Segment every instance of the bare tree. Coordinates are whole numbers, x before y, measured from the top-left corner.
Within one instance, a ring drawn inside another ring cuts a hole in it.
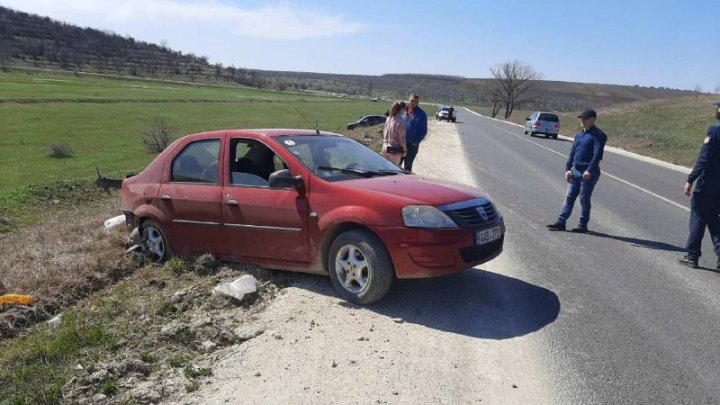
[[[700,84],[696,84],[695,89],[694,87],[694,92],[696,96],[696,97],[700,95],[703,91],[703,90]]]
[[[491,115],[494,119],[499,112],[503,104],[503,99],[500,86],[497,86],[491,90],[491,96],[492,110]]]
[[[714,89],[714,93],[716,94],[720,94],[720,84],[718,84]]]
[[[497,90],[502,101],[505,106],[505,119],[509,118],[515,108],[532,102],[534,99],[533,89],[534,85],[534,81],[541,79],[542,75],[526,63],[518,60],[501,63],[489,69],[496,80]]]

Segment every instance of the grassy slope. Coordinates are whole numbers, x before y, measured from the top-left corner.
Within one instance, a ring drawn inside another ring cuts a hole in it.
[[[387,105],[365,101],[333,98],[294,93],[282,93],[232,87],[82,77],[67,75],[0,73],[0,121],[3,125],[0,141],[0,195],[28,184],[42,184],[63,179],[93,179],[96,165],[107,176],[121,176],[128,172],[141,170],[154,157],[144,152],[139,136],[156,115],[170,119],[175,138],[190,133],[219,128],[314,127],[317,120],[322,130],[341,131],[346,123],[364,114],[383,113]],[[48,157],[48,148],[51,143],[67,143],[75,154],[72,158],[56,159]]]
[[[692,96],[680,98],[623,104],[598,110],[598,118],[597,125],[609,135],[608,144],[637,153],[681,165],[692,166],[698,153],[708,126],[714,122],[714,116],[712,102],[717,101],[714,96]],[[561,114],[561,134],[572,137],[580,129],[577,117],[578,112]],[[516,110],[508,121],[520,124],[524,124],[524,119],[532,111]],[[473,110],[485,115],[490,115],[490,108],[482,106],[470,106]]]

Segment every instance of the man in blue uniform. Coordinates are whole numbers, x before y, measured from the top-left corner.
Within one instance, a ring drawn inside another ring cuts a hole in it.
[[[575,201],[579,194],[581,205],[581,213],[579,225],[570,231],[580,233],[587,233],[591,207],[591,196],[600,176],[599,163],[603,156],[604,148],[608,136],[600,129],[594,125],[598,114],[592,109],[583,111],[579,116],[583,130],[576,135],[566,165],[565,179],[568,183],[566,197],[557,221],[547,226],[550,231],[564,231],[566,227],[566,221],[571,215]]]
[[[427,115],[419,106],[419,96],[413,94],[409,101],[407,110],[406,133],[406,144],[407,148],[406,155],[401,162],[405,170],[412,172],[412,166],[419,150],[419,144],[425,137],[427,133]]]
[[[687,253],[680,261],[680,263],[698,269],[698,260],[701,255],[701,246],[706,226],[709,230],[716,254],[718,258],[716,268],[720,270],[720,135],[720,122],[709,127],[701,149],[693,169],[687,179],[684,189],[685,194],[690,196],[692,191],[691,208],[689,226],[689,236],[686,247]],[[716,108],[716,118],[720,121],[720,103],[715,103]]]

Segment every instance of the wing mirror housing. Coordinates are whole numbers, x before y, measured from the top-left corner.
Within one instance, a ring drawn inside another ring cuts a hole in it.
[[[526,117],[525,120],[528,121],[530,120],[530,117]]]
[[[301,195],[305,193],[304,182],[302,176],[297,176],[293,177],[288,169],[284,169],[276,171],[269,176],[269,185],[271,189],[278,189],[293,188]]]

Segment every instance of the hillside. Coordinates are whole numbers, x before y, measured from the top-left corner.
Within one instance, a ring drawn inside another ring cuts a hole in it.
[[[414,74],[389,74],[378,76],[256,70],[209,63],[207,57],[175,51],[165,46],[140,41],[111,32],[79,27],[38,16],[0,7],[0,68],[7,70],[12,67],[48,68],[119,75],[201,82],[230,83],[253,87],[278,90],[317,91],[363,97],[405,98],[409,93],[420,93],[426,101],[445,103],[467,103],[481,105],[490,104],[489,88],[493,79],[469,78],[454,76]],[[690,95],[690,91],[662,88],[548,81],[537,81],[538,101],[527,109],[544,109],[564,111],[573,111],[591,106],[598,108],[622,103],[671,98]]]

